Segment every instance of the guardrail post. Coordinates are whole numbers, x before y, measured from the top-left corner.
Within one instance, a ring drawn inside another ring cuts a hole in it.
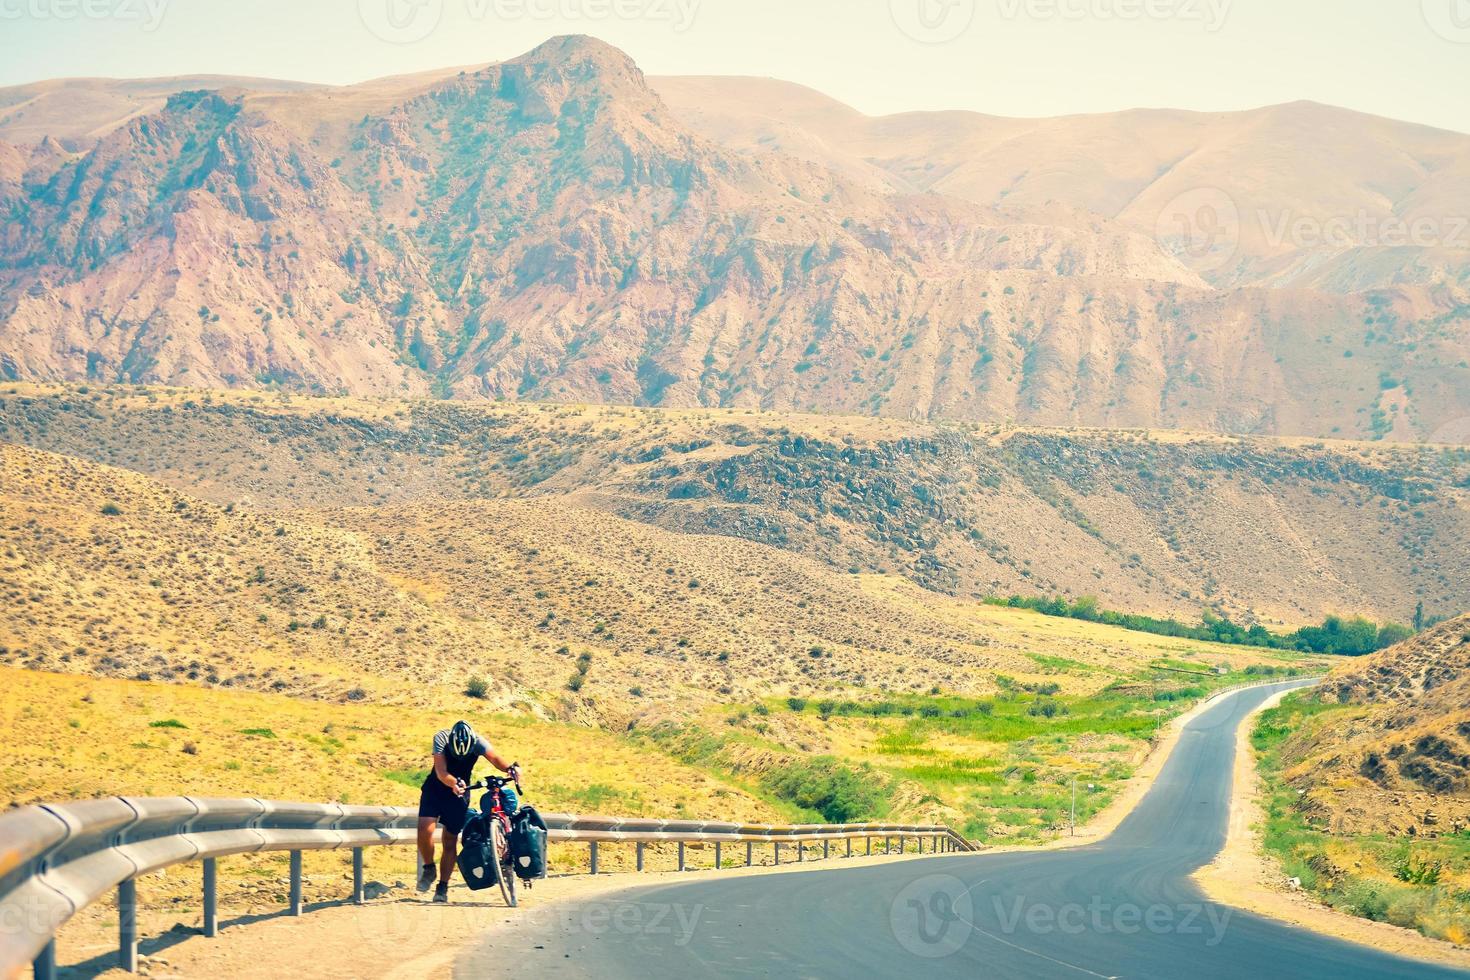
[[[753,865],[753,841],[746,841],[746,866],[749,867]]]
[[[798,841],[798,857],[797,859],[798,863],[804,862],[805,846],[805,841]]]
[[[865,856],[871,856],[872,852],[872,837],[867,837],[865,840]]]
[[[289,912],[291,916],[302,916],[302,851],[293,849],[290,853],[290,879]]]
[[[136,973],[138,966],[138,949],[136,880],[129,878],[118,885],[117,900],[119,923],[119,944],[118,967],[125,972]]]
[[[217,858],[206,858],[203,862],[203,935],[208,938],[215,938],[218,934],[217,899]]]
[[[715,846],[714,864],[715,870],[720,870],[722,865],[722,842],[716,841]]]
[[[645,860],[645,845],[642,841],[635,844],[636,859],[636,871],[641,872],[644,870]]]
[[[853,843],[852,838],[846,838],[846,857],[851,859],[853,851]]]
[[[826,860],[830,857],[830,841],[824,839],[823,844],[823,859]]]
[[[681,841],[677,845],[678,856],[677,854],[678,864],[677,869],[680,873],[686,870],[686,850],[685,843]]]
[[[891,854],[892,846],[892,838],[888,836],[885,836],[884,841],[884,856]]]
[[[353,904],[360,905],[365,904],[364,875],[364,849],[356,846],[353,850]]]
[[[780,842],[773,842],[773,866],[780,866]]]
[[[56,980],[56,951],[55,940],[52,938],[33,961],[33,970],[34,980]]]
[[[596,840],[589,842],[589,873],[592,875],[598,875],[598,843]]]

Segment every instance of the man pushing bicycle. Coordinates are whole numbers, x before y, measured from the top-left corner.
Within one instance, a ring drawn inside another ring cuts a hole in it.
[[[418,844],[422,865],[418,881],[418,892],[425,893],[434,885],[436,874],[433,839],[436,826],[442,831],[442,854],[437,866],[438,883],[433,899],[434,903],[447,903],[449,882],[455,868],[459,836],[464,828],[470,805],[468,790],[475,766],[482,757],[501,771],[518,780],[520,773],[517,764],[506,764],[485,739],[476,734],[467,722],[459,721],[450,729],[435,733],[432,748],[433,768],[422,785],[419,809]],[[509,809],[514,810],[514,796],[512,792]]]

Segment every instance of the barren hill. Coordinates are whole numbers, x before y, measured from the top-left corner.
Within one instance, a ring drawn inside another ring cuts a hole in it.
[[[1470,410],[1465,249],[1450,237],[1431,248],[1265,246],[1243,233],[1238,264],[1215,267],[1161,227],[1177,200],[1225,175],[1251,188],[1277,169],[1312,174],[1311,183],[1270,184],[1268,208],[1327,222],[1360,205],[1396,221],[1455,216],[1470,138],[1292,107],[1224,119],[1165,114],[1027,123],[953,115],[873,121],[772,82],[757,92],[781,139],[737,112],[749,83],[649,82],[624,54],[588,38],[559,38],[507,63],[331,88],[232,80],[62,83],[0,93],[0,214],[0,378],[287,388],[311,392],[827,411],[875,415],[1455,441]]]
[[[1322,687],[1321,701],[1346,707],[1323,714],[1286,742],[1287,777],[1309,793],[1311,812],[1325,819],[1331,829],[1353,833],[1391,832],[1432,836],[1461,832],[1470,826],[1470,618],[1456,618],[1392,648],[1337,669]]]
[[[1276,662],[1271,653],[1066,625],[926,593],[896,577],[849,575],[810,558],[734,537],[682,534],[619,518],[571,500],[468,501],[339,510],[272,512],[202,501],[137,474],[25,448],[0,444],[0,593],[5,600],[0,661],[33,669],[281,693],[331,700],[463,707],[470,679],[485,680],[483,710],[517,708],[622,728],[630,718],[781,693],[847,690],[992,692],[998,675],[1037,677],[1043,652],[1076,668],[1066,685],[1093,690],[1162,658],[1207,655],[1235,665]]]
[[[1407,622],[1421,600],[1432,613],[1452,614],[1469,606],[1470,455],[1460,450],[1227,438],[1169,433],[1061,431],[740,412],[302,399],[279,395],[136,389],[77,389],[0,386],[0,440],[147,473],[184,493],[262,513],[392,507],[407,522],[416,508],[492,503],[499,524],[515,511],[501,501],[532,501],[600,521],[589,509],[671,533],[740,539],[816,562],[829,573],[894,574],[940,593],[972,599],[992,595],[1098,595],[1106,607],[1196,619],[1208,607],[1243,620],[1302,624],[1336,612]],[[680,578],[704,577],[696,561]]]

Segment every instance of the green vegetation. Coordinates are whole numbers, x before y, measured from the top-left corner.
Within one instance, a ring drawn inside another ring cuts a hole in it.
[[[187,729],[188,726],[175,719],[166,719],[150,722],[149,728],[166,729]]]
[[[1262,715],[1252,735],[1264,784],[1265,823],[1263,847],[1280,862],[1286,874],[1299,879],[1303,887],[1333,907],[1348,914],[1418,930],[1428,936],[1463,944],[1470,935],[1470,891],[1450,885],[1448,879],[1463,881],[1470,868],[1470,836],[1459,834],[1433,839],[1392,838],[1387,835],[1330,833],[1307,816],[1308,799],[1284,779],[1283,751],[1292,735],[1319,717],[1354,710],[1351,706],[1324,704],[1296,695]]]
[[[869,766],[852,767],[833,757],[818,757],[796,761],[783,765],[764,775],[761,780],[762,785],[780,799],[821,815],[822,819],[830,823],[848,823],[873,820],[883,815],[887,808],[887,781]]]
[[[420,769],[398,769],[382,772],[383,777],[392,782],[407,786],[415,790],[420,788],[427,776],[427,771]]]
[[[1077,619],[1151,634],[1225,644],[1333,655],[1354,656],[1366,655],[1411,638],[1416,632],[1408,627],[1394,623],[1379,625],[1360,617],[1346,618],[1329,615],[1320,626],[1304,628],[1289,634],[1278,634],[1258,624],[1247,628],[1209,612],[1204,614],[1201,624],[1193,626],[1174,620],[1102,610],[1096,597],[1086,596],[1071,602],[1061,597],[1025,597],[1014,595],[1007,599],[993,598],[985,600],[989,605],[1032,610],[1047,616]]]

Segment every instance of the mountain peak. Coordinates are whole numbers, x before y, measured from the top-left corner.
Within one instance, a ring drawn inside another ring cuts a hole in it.
[[[643,106],[654,97],[641,71],[628,55],[607,43],[586,35],[566,35],[552,38],[526,54],[490,69],[500,76],[503,94],[519,104],[523,117],[539,122],[552,122],[569,99],[595,94],[599,101],[607,99],[631,106]]]
[[[583,67],[589,67],[608,72],[636,74],[641,80],[642,75],[633,59],[620,49],[589,35],[572,34],[553,37],[521,56],[510,60],[507,64],[564,70]]]

